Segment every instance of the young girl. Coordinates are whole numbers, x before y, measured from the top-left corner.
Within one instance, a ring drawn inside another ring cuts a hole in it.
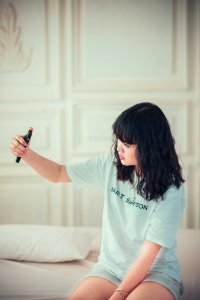
[[[101,187],[105,193],[102,230],[102,241],[100,255],[98,261],[90,273],[79,284],[68,299],[73,300],[162,300],[178,300],[183,291],[183,287],[180,275],[179,263],[176,254],[176,235],[184,209],[184,195],[183,180],[174,142],[167,119],[159,107],[151,103],[139,103],[122,112],[113,125],[114,144],[111,153],[97,156],[87,161],[65,167],[47,159],[37,154],[28,147],[22,136],[17,135],[12,142],[11,151],[14,155],[19,156],[42,176],[54,182],[73,182],[77,186],[81,187],[87,184],[93,184]]]

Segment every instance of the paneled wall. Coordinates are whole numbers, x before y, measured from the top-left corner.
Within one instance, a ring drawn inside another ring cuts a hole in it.
[[[161,106],[170,121],[186,179],[186,208],[182,226],[200,228],[200,146],[200,53],[199,49],[200,25],[199,19],[200,1],[196,0],[62,0],[29,1],[22,0],[0,0],[0,189],[0,223],[17,223],[79,225],[100,225],[103,205],[103,192],[94,188],[87,188],[83,190],[76,190],[72,184],[52,184],[41,178],[21,161],[19,165],[15,163],[15,158],[8,152],[12,137],[17,133],[24,134],[31,125],[34,129],[31,146],[34,150],[49,158],[66,164],[78,161],[109,150],[112,144],[111,125],[121,111],[137,102],[151,101]]]

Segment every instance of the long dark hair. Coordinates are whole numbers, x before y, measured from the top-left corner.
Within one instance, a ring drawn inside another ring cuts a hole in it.
[[[172,135],[169,124],[166,117],[162,111],[157,105],[147,102],[143,102],[130,107],[121,113],[112,126],[113,130],[114,144],[113,143],[115,158],[114,163],[117,169],[117,179],[124,181],[130,181],[133,185],[135,173],[135,166],[123,166],[120,160],[117,149],[117,141],[118,139],[124,143],[137,145],[136,154],[140,172],[139,180],[136,187],[137,188],[137,192],[147,200],[157,200],[164,197],[163,196],[170,186],[175,185],[178,189],[184,181],[181,172],[181,168],[175,148],[175,141]]]

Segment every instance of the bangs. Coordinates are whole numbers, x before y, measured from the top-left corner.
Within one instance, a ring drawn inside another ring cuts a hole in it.
[[[136,127],[137,128],[134,124],[135,124],[134,120],[132,117],[131,119],[127,116],[120,115],[113,124],[112,129],[113,129],[113,133],[117,139],[118,139],[124,143],[131,144],[138,144],[138,135],[136,131]]]

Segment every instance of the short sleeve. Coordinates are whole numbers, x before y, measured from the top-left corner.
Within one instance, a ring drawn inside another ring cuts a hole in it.
[[[179,228],[182,217],[185,204],[185,198],[184,187],[182,184],[178,190],[176,187],[171,187],[166,193],[163,200],[160,200],[157,204],[151,218],[148,231],[146,237],[146,239],[156,243],[162,246],[167,248],[171,248],[173,244],[174,244],[176,240],[176,236],[178,228]]]
[[[107,178],[107,174],[109,169],[112,165],[113,159],[113,153],[110,153],[106,154],[98,155],[82,162],[70,165],[67,166],[67,172],[69,177],[78,189],[86,185],[93,185],[98,186],[102,188],[104,187],[106,178]]]

